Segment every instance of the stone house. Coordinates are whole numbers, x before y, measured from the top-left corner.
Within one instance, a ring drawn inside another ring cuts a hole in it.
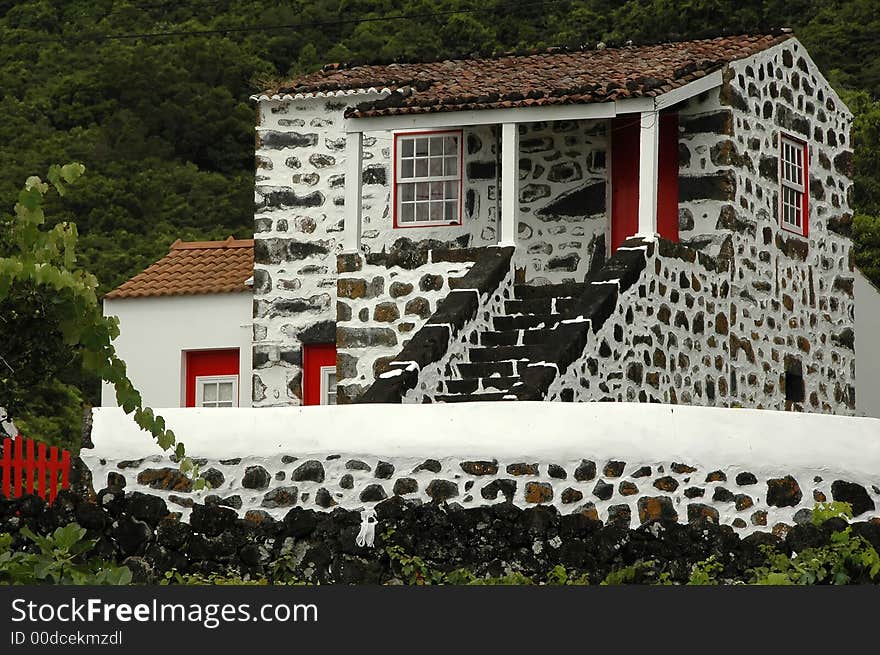
[[[855,412],[854,304],[851,227],[851,114],[793,34],[781,33],[640,46],[545,52],[425,63],[351,66],[332,65],[257,96],[255,226],[253,248],[252,405],[262,407],[337,402],[450,402],[472,400],[638,401],[844,413]]]
[[[511,399],[642,401],[851,413],[855,406],[854,314],[851,227],[851,114],[793,34],[777,33],[646,46],[563,51],[425,63],[351,66],[332,65],[255,97],[258,103],[253,336],[253,405],[301,404],[312,350],[336,346],[338,402],[420,402]]]

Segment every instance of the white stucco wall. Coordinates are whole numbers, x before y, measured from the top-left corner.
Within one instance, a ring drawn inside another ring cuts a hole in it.
[[[153,407],[180,407],[184,403],[184,351],[193,350],[238,348],[240,353],[239,402],[242,407],[251,407],[252,368],[251,363],[252,294],[247,292],[203,295],[104,300],[104,315],[119,317],[121,334],[114,343],[117,353],[126,363],[129,377],[142,395],[145,405]],[[102,387],[102,406],[116,406],[115,393],[109,384]]]
[[[880,345],[877,338],[880,327],[880,291],[859,270],[855,268],[855,319],[856,387],[856,414],[862,416],[880,417]]]

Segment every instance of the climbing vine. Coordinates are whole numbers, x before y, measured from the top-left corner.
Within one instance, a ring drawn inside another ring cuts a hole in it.
[[[4,338],[0,340],[0,398],[18,407],[23,423],[28,420],[28,397],[41,394],[41,387],[57,384],[59,376],[72,365],[78,365],[114,386],[117,404],[166,451],[172,449],[184,472],[195,470],[193,464],[185,455],[185,447],[165,425],[163,418],[144,405],[142,398],[127,375],[125,363],[117,356],[112,340],[120,334],[116,317],[104,317],[96,292],[98,282],[92,274],[76,265],[77,228],[73,222],[61,222],[48,229],[44,204],[52,191],[63,197],[85,172],[83,164],[71,163],[62,166],[54,165],[49,168],[46,181],[36,176],[29,177],[20,192],[13,214],[0,218],[0,303],[3,316],[0,326]]]

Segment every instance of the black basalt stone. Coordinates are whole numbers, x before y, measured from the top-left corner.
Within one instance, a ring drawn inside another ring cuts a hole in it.
[[[771,479],[767,480],[767,492],[766,501],[768,505],[779,507],[795,506],[801,501],[802,493],[797,481],[792,476],[788,475],[783,478]]]
[[[605,182],[592,182],[562,194],[536,212],[537,217],[544,221],[554,221],[569,217],[587,217],[603,213],[605,209]]]
[[[320,483],[324,481],[325,475],[325,471],[322,463],[317,460],[307,460],[298,466],[291,474],[291,480],[299,482],[302,481],[308,481]]]
[[[580,465],[574,470],[574,479],[579,482],[588,481],[594,479],[596,475],[596,463],[590,460],[582,460]]]
[[[604,480],[599,480],[595,486],[592,493],[601,500],[609,500],[613,494],[614,486],[603,481]]]
[[[190,517],[190,524],[195,531],[209,537],[217,536],[226,530],[232,527],[237,517],[237,513],[234,510],[216,505],[200,505],[196,504],[193,507]]]
[[[370,484],[363,489],[359,497],[362,502],[376,502],[384,500],[387,498],[387,493],[381,484]]]
[[[875,510],[875,504],[868,494],[867,490],[861,485],[840,480],[837,480],[832,483],[831,490],[832,496],[835,501],[848,503],[851,505],[853,516],[857,516],[867,511],[871,511]]]
[[[161,498],[153,495],[145,494],[138,492],[134,492],[126,498],[127,502],[127,511],[133,518],[144,521],[150,525],[155,527],[163,517],[168,516],[168,509],[165,501]]]
[[[242,482],[242,487],[249,489],[267,489],[271,480],[271,476],[265,468],[258,465],[246,467]]]
[[[424,492],[435,502],[442,502],[451,498],[457,497],[459,494],[458,484],[450,481],[440,479],[436,479],[431,481]]]

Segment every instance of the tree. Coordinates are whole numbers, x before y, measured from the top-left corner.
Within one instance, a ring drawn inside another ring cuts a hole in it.
[[[127,377],[125,364],[116,354],[112,341],[119,333],[117,319],[103,316],[95,291],[98,285],[96,278],[76,264],[77,227],[72,222],[62,222],[47,230],[44,203],[53,188],[61,197],[82,175],[85,169],[80,163],[49,167],[47,182],[36,176],[29,177],[20,193],[12,215],[0,216],[0,399],[13,412],[22,434],[78,447],[81,418],[81,397],[73,381],[81,367],[114,385],[118,404],[167,451],[173,447],[184,471],[193,467],[185,456],[185,447],[164,424],[164,420],[143,404],[141,396]],[[42,431],[53,429],[60,431],[56,436]]]

